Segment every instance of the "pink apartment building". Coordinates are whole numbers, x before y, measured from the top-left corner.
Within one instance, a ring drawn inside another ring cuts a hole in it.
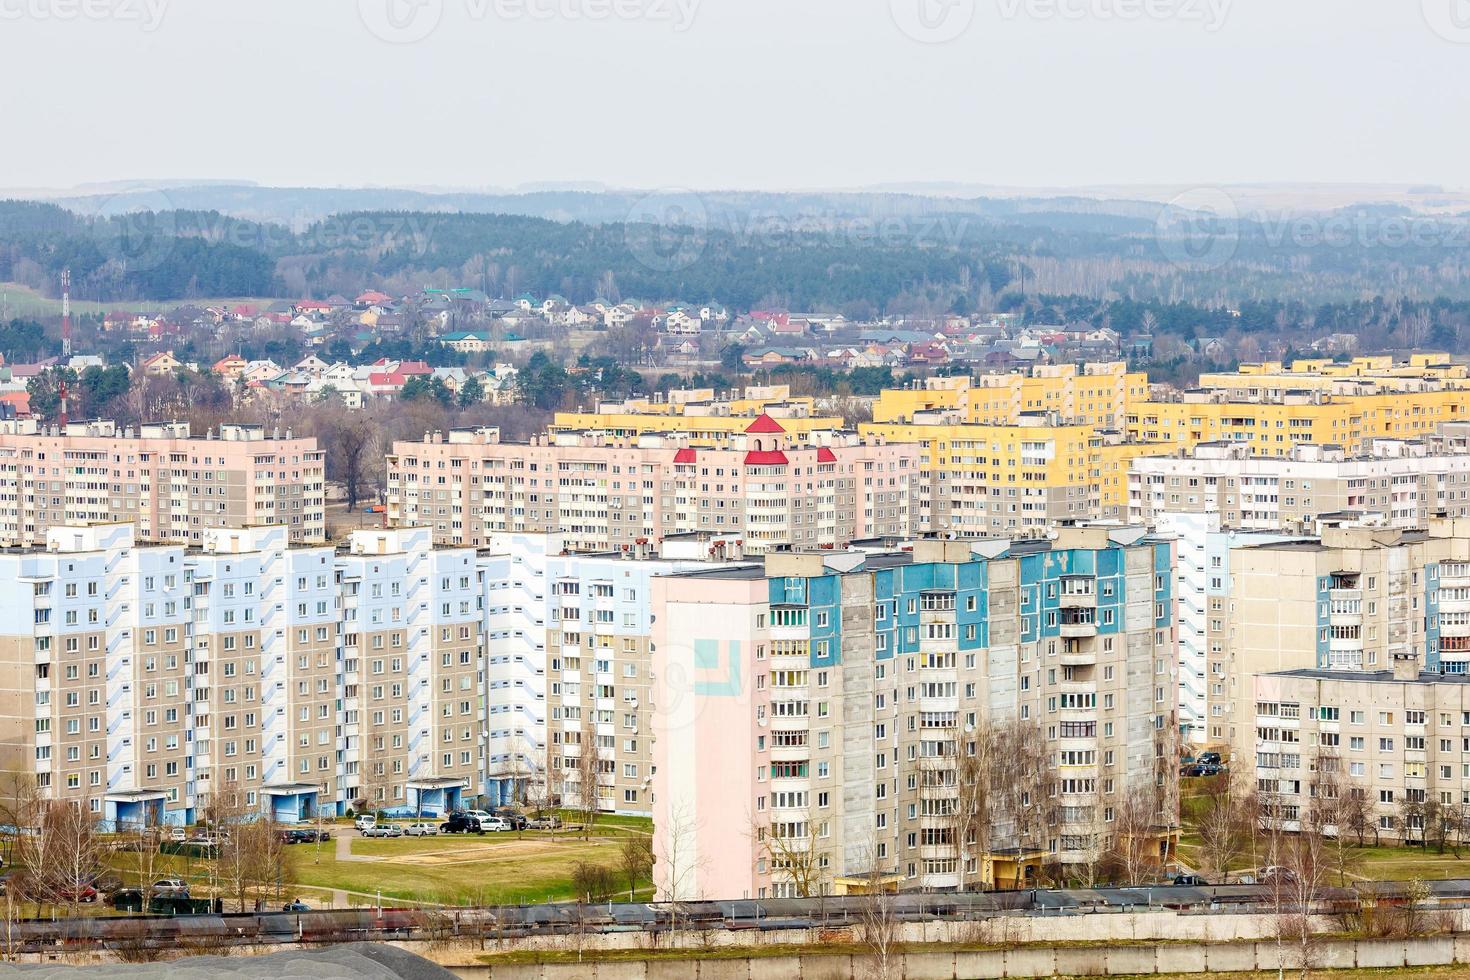
[[[123,522],[135,524],[140,541],[198,544],[208,529],[274,525],[285,526],[294,544],[325,541],[324,457],[315,439],[268,433],[259,425],[224,425],[202,437],[192,435],[187,422],[168,422],[121,429],[110,419],[45,426],[34,420],[0,420],[0,541],[7,545],[44,544],[48,527]]]
[[[388,459],[388,519],[395,525],[432,527],[438,544],[485,546],[496,533],[562,532],[569,551],[629,550],[672,534],[697,531],[740,534],[746,554],[760,554],[787,545],[809,549],[838,548],[855,539],[910,533],[912,496],[918,480],[918,446],[864,439],[838,430],[811,433],[799,447],[777,420],[763,415],[719,446],[696,445],[686,436],[667,434],[615,439],[597,432],[562,432],[523,444],[501,443],[497,428],[461,429],[428,434],[422,442],[396,442]]]

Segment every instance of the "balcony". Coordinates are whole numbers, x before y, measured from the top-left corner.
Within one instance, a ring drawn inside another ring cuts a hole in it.
[[[1067,639],[1077,639],[1097,637],[1097,624],[1092,621],[1069,621],[1064,619],[1060,625],[1060,636]]]

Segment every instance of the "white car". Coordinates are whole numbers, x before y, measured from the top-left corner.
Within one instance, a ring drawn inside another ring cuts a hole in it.
[[[477,819],[483,824],[485,821],[497,819],[493,814],[483,810],[473,809],[462,811],[463,815]]]
[[[376,825],[376,817],[370,814],[358,815],[354,822],[355,828],[360,832],[364,832],[370,829]]]
[[[435,836],[439,833],[437,824],[426,822],[415,822],[407,825],[403,828],[404,835],[410,837]]]
[[[512,830],[511,824],[502,818],[494,816],[487,816],[480,819],[480,827],[486,832],[507,832]]]

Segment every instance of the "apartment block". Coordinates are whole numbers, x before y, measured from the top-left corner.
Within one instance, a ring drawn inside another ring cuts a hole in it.
[[[955,410],[917,412],[910,421],[864,424],[859,429],[866,439],[915,443],[921,461],[914,521],[919,532],[947,533],[962,537],[1000,537],[1040,536],[1059,523],[1105,519],[1121,521],[1126,515],[1127,471],[1132,460],[1164,448],[1127,442],[1121,434],[1043,414],[1022,414],[1016,424],[963,423]]]
[[[1320,539],[1278,542],[1234,549],[1230,557],[1230,600],[1224,712],[1228,741],[1248,756],[1253,749],[1257,676],[1303,670],[1373,673],[1392,669],[1396,662],[1413,658],[1429,672],[1456,675],[1470,671],[1470,525],[1461,520],[1434,520],[1427,530],[1412,531],[1348,525],[1323,527]]]
[[[74,799],[107,822],[194,822],[215,794],[230,788],[254,809],[288,822],[344,811],[361,798],[400,814],[436,814],[482,789],[484,731],[483,592],[474,551],[433,549],[429,531],[356,531],[343,548],[292,546],[284,526],[209,531],[198,548],[138,544],[132,524],[50,529],[45,549],[13,549],[0,556],[0,665],[11,710],[0,722],[5,771],[58,798]]]
[[[1224,527],[1312,533],[1322,515],[1353,513],[1379,515],[1388,527],[1423,528],[1434,516],[1470,517],[1470,454],[1437,433],[1421,440],[1372,439],[1365,455],[1349,455],[1342,447],[1294,444],[1284,456],[1253,455],[1250,445],[1231,442],[1201,443],[1185,453],[1133,459],[1128,474],[1128,520],[1152,524],[1162,513],[1214,515]]]
[[[934,412],[952,413],[965,424],[1009,425],[1019,423],[1025,416],[1052,415],[1072,423],[1103,429],[1122,429],[1131,403],[1144,401],[1148,395],[1148,379],[1143,373],[1129,372],[1123,362],[1036,366],[1025,372],[929,378],[908,388],[883,391],[873,409],[875,423],[914,421],[917,416]]]
[[[1051,865],[1069,874],[1102,860],[1125,808],[1143,798],[1147,825],[1133,828],[1166,853],[1177,825],[1177,653],[1172,546],[1135,528],[1062,528],[1053,540],[916,540],[910,550],[768,554],[763,567],[715,568],[653,579],[655,881],[661,900],[841,893],[881,881],[907,889],[1034,885]],[[989,772],[998,739],[1027,759],[984,832],[959,833],[955,823],[968,773]]]
[[[626,550],[676,534],[694,532],[738,535],[746,551],[755,554],[780,547],[837,548],[856,538],[909,534],[917,458],[916,448],[828,430],[805,442],[791,438],[784,423],[764,414],[749,422],[722,448],[697,448],[675,437],[646,436],[631,441],[591,433],[564,433],[523,444],[502,443],[496,429],[453,430],[446,436],[431,433],[423,443],[396,443],[388,461],[388,519],[394,525],[430,527],[441,544],[486,547],[496,534],[562,533],[567,549],[579,552]]]
[[[360,798],[381,809],[440,814],[481,791],[486,754],[486,675],[485,592],[480,558],[473,549],[435,549],[428,528],[354,532],[335,562],[336,589],[340,606],[341,653],[334,692],[341,698],[340,732],[343,751],[338,803],[344,806]]]
[[[1279,396],[1288,391],[1314,390],[1332,393],[1352,393],[1366,384],[1396,391],[1424,390],[1428,387],[1464,388],[1470,378],[1470,368],[1442,352],[1413,353],[1405,361],[1396,361],[1389,355],[1373,355],[1354,357],[1342,363],[1328,358],[1301,359],[1285,364],[1279,361],[1241,364],[1235,372],[1205,373],[1200,376],[1200,388],[1226,390],[1234,397],[1247,400]]]
[[[1163,512],[1155,514],[1152,524],[1160,536],[1175,540],[1179,651],[1179,718],[1181,738],[1189,746],[1225,746],[1225,718],[1229,707],[1227,686],[1228,682],[1231,602],[1231,558],[1236,549],[1303,539],[1283,532],[1239,531],[1222,527],[1217,514]]]
[[[1329,830],[1371,842],[1433,842],[1435,821],[1460,822],[1470,797],[1470,676],[1421,672],[1417,656],[1395,661],[1392,669],[1360,672],[1309,669],[1260,675],[1255,680],[1255,775],[1268,813],[1275,814],[1289,831],[1304,826],[1314,805],[1326,805]]]
[[[712,389],[675,390],[645,398],[599,403],[593,412],[557,412],[549,431],[554,436],[595,431],[613,439],[634,440],[647,435],[659,435],[678,439],[693,447],[716,448],[726,446],[746,432],[748,426],[763,415],[779,421],[793,445],[823,445],[823,434],[844,429],[847,424],[840,418],[819,415],[813,398],[792,396],[787,385],[770,385],[723,392]]]
[[[24,546],[43,545],[49,527],[126,522],[135,524],[139,540],[198,545],[212,529],[283,525],[294,543],[325,541],[324,461],[315,439],[266,432],[262,426],[224,425],[203,437],[192,436],[187,422],[157,423],[122,429],[108,419],[46,427],[34,420],[0,420],[0,543]]]
[[[569,555],[561,535],[496,535],[481,561],[492,602],[487,610],[490,713],[487,795],[499,803],[520,799],[530,785],[570,806],[582,806],[585,791],[596,790],[595,807],[608,813],[651,815],[652,741],[650,688],[653,680],[651,583],[655,577],[740,560],[742,553],[735,537],[690,533],[666,537],[659,552],[646,544],[628,552]]]
[[[1291,388],[1283,391],[1263,386],[1255,396],[1239,394],[1234,376],[1216,381],[1218,387],[1154,393],[1147,401],[1132,404],[1125,428],[1131,441],[1169,444],[1173,451],[1188,451],[1198,444],[1224,441],[1244,445],[1255,456],[1289,456],[1296,445],[1339,446],[1350,455],[1370,454],[1374,439],[1412,440],[1427,437],[1441,424],[1466,418],[1464,393],[1457,387],[1428,383],[1403,392],[1369,382],[1355,382],[1347,392]]]

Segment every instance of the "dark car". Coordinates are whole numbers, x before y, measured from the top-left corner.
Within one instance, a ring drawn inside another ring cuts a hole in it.
[[[440,832],[446,834],[474,833],[484,835],[485,831],[477,818],[460,814],[456,814],[440,825]]]
[[[282,912],[293,913],[307,912],[311,910],[310,906],[298,899],[295,899],[282,907]]]
[[[1221,754],[1217,752],[1204,752],[1198,757],[1197,762],[1203,765],[1211,765],[1220,766],[1222,762]]]
[[[1208,886],[1209,882],[1199,875],[1191,873],[1182,873],[1174,876],[1172,880],[1172,884],[1178,886],[1190,886],[1199,887]]]
[[[518,831],[526,829],[528,824],[528,819],[524,814],[510,807],[498,807],[491,811],[492,815],[499,817],[511,826],[511,830]]]

